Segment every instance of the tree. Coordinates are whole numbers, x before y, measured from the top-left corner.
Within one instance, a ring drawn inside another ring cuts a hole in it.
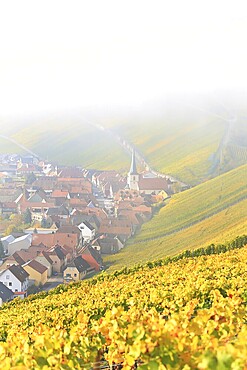
[[[0,238],[0,258],[4,258],[5,256],[5,254],[3,244]]]
[[[25,224],[31,224],[32,220],[32,217],[31,212],[29,208],[27,208],[25,212],[23,214],[23,220]]]

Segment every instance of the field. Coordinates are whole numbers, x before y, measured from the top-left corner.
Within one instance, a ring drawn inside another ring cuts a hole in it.
[[[182,258],[175,261],[164,260],[153,264],[148,264],[128,271],[124,270],[111,275],[103,274],[91,280],[68,286],[60,286],[49,292],[44,292],[23,301],[15,301],[0,308],[0,357],[2,370],[17,369],[21,370],[38,369],[98,369],[102,366],[112,365],[121,363],[123,370],[132,370],[136,364],[140,370],[191,369],[211,370],[220,369],[243,369],[247,367],[246,316],[247,288],[246,284],[247,272],[247,248],[229,250],[223,254],[205,255],[195,258]],[[240,247],[246,242],[246,237],[239,242],[232,243],[230,249],[234,245]]]
[[[144,262],[169,255],[173,255],[178,253],[184,249],[195,248],[216,242],[225,242],[245,232],[247,228],[247,189],[246,185],[247,171],[247,165],[238,168],[186,191],[175,195],[166,206],[161,209],[158,214],[154,216],[152,220],[142,226],[140,233],[135,236],[119,254],[112,256],[106,257],[105,261],[111,265],[110,270],[121,268],[126,265],[129,266],[140,262]]]

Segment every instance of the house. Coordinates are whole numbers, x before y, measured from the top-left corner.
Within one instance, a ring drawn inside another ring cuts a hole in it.
[[[88,221],[84,221],[78,225],[78,227],[81,232],[82,237],[84,241],[84,243],[88,243],[89,242],[95,238],[95,229]]]
[[[43,252],[39,252],[35,258],[33,259],[38,262],[47,268],[47,276],[50,278],[53,272],[53,262],[49,255],[49,254],[44,251]]]
[[[66,255],[64,251],[61,246],[57,245],[54,246],[47,250],[47,254],[48,254],[53,263],[53,272],[60,273],[63,271],[65,266],[67,262],[66,259]]]
[[[38,262],[42,265],[47,268],[47,275],[49,278],[52,274],[52,267],[53,263],[51,259],[47,253],[43,250],[37,250],[39,251],[32,250],[31,246],[28,250],[23,250],[15,252],[12,257],[14,258],[17,263],[23,266],[24,264],[33,260],[37,261]]]
[[[19,296],[21,298],[27,297],[28,279],[29,275],[21,266],[17,265],[12,265],[1,273],[0,276],[0,282],[1,282],[10,289],[11,289],[15,296]]]
[[[114,254],[120,251],[119,246],[118,240],[114,237],[103,237],[105,238],[100,238],[98,239],[98,243],[100,247],[100,253],[103,254]]]
[[[13,298],[14,300],[14,294],[6,285],[1,282],[0,283],[0,306],[4,303],[11,301]]]
[[[8,252],[8,248],[9,244],[15,240],[15,239],[12,235],[8,235],[8,236],[1,238],[1,240],[4,250],[5,254],[9,253]]]
[[[39,227],[33,228],[29,228],[24,230],[24,233],[27,234],[35,234],[33,233],[42,234],[52,234],[56,233],[57,229],[59,229],[55,226],[57,225],[53,225],[49,228],[40,228],[42,227],[38,228]]]
[[[8,244],[8,249],[7,253],[10,255],[14,254],[14,252],[23,249],[27,249],[31,246],[32,240],[32,235],[28,234],[17,238],[13,241]]]
[[[67,265],[63,273],[63,278],[65,283],[82,280],[82,279],[86,277],[87,274],[95,270],[91,267],[87,261],[80,256],[77,256],[71,263]]]
[[[105,220],[102,221],[99,229],[98,232],[100,234],[109,235],[107,236],[125,235],[126,239],[128,239],[133,233],[133,227],[130,221],[125,219],[124,220],[120,220],[116,218],[113,218]]]
[[[33,260],[30,261],[26,263],[22,266],[25,271],[29,274],[29,279],[34,281],[34,284],[37,285],[44,285],[47,281],[47,267],[46,267],[37,261]]]
[[[17,204],[14,202],[0,202],[0,215],[5,216],[10,216],[12,214],[17,214],[18,212]]]
[[[61,246],[65,245],[71,248],[75,251],[80,242],[80,237],[81,236],[76,233],[71,232],[73,233],[59,232],[59,231],[53,234],[33,234],[32,245],[38,246],[41,242],[49,248],[57,244]]]
[[[102,258],[99,252],[92,247],[88,245],[86,246],[84,246],[80,252],[79,252],[81,256],[91,267],[95,269],[95,271],[99,271],[101,266],[102,266],[103,262]]]
[[[127,183],[130,190],[134,190],[139,192],[142,194],[158,194],[163,190],[167,192],[169,190],[169,186],[168,181],[165,177],[152,177],[148,176],[146,178],[145,175],[141,174],[138,173],[136,163],[135,155],[135,151],[133,150],[132,154],[132,158],[130,170],[128,174],[128,176]]]
[[[2,265],[0,267],[0,272],[5,270],[11,266],[13,265],[17,265],[19,264],[13,256],[9,256],[5,258],[4,259]]]

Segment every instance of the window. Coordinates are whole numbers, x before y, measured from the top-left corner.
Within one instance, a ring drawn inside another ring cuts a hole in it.
[[[6,275],[6,279],[10,279],[10,275]]]
[[[15,289],[15,292],[18,292],[18,289]]]
[[[12,282],[9,282],[9,286],[12,286]]]
[[[75,277],[78,275],[75,273],[74,276]]]

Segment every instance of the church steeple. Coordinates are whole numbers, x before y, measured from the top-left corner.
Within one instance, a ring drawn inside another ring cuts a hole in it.
[[[139,181],[139,175],[137,171],[135,155],[135,151],[133,148],[132,155],[132,159],[129,174],[128,172],[128,177],[127,182],[131,190],[137,190],[139,189],[138,185]]]
[[[131,175],[135,175],[139,174],[137,173],[136,162],[135,155],[135,151],[133,148],[132,153],[132,158],[131,165],[129,173]]]

